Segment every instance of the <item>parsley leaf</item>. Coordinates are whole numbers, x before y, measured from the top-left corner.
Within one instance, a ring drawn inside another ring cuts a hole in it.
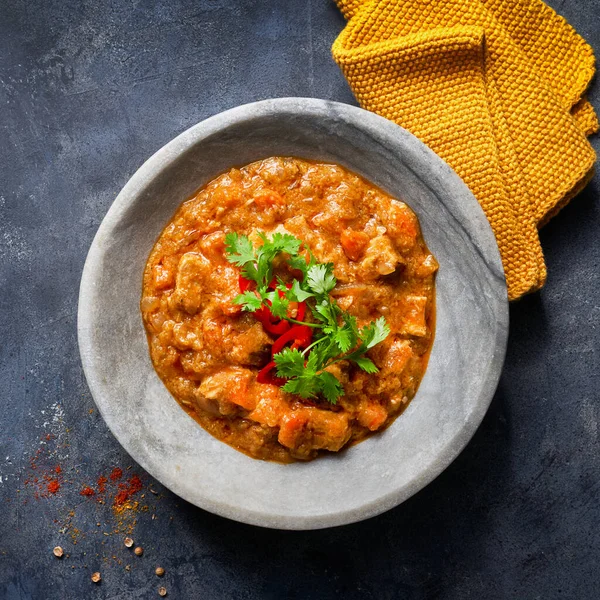
[[[386,322],[384,317],[380,317],[375,321],[363,327],[360,332],[360,337],[363,344],[369,349],[373,347],[385,339],[390,333],[390,329]]]
[[[262,299],[257,296],[256,293],[248,290],[239,295],[234,298],[233,303],[237,305],[242,305],[242,310],[250,312],[254,312],[262,307]]]
[[[296,279],[295,279],[290,290],[288,290],[287,294],[290,299],[294,301],[303,302],[309,298],[314,297],[314,293],[302,289],[300,282]]]
[[[259,281],[258,271],[254,263],[248,262],[242,267],[241,272],[242,276],[249,280],[257,282]]]
[[[335,332],[334,337],[335,341],[341,352],[346,353],[352,346],[353,338],[352,331],[345,326],[340,328]]]
[[[341,383],[334,375],[327,371],[323,371],[318,376],[318,382],[319,388],[326,400],[332,404],[336,404],[338,397],[344,394],[344,391]]]
[[[262,295],[264,299],[266,299],[270,310],[273,315],[281,319],[285,319],[287,316],[289,305],[289,301],[284,294],[283,298],[279,293],[280,288],[278,286],[275,291],[268,292]]]
[[[336,279],[333,273],[333,263],[324,263],[322,264],[316,264],[308,268],[306,280],[309,287],[315,294],[320,295],[328,294],[336,286]]]
[[[302,376],[305,370],[305,359],[299,350],[295,349],[286,348],[274,356],[274,361],[277,367],[277,373],[279,377],[284,377],[288,378]]]
[[[316,398],[318,391],[319,391],[317,382],[314,376],[308,376],[304,374],[295,378],[291,378],[280,388],[287,393],[294,394],[306,399]]]
[[[255,260],[256,259],[252,243],[248,237],[244,235],[239,235],[236,233],[227,233],[225,240],[226,245],[225,247],[228,261],[238,266],[243,267],[247,263]]]
[[[279,253],[284,252],[290,255],[297,255],[302,244],[302,241],[290,234],[275,233],[270,241],[267,240],[266,243],[269,244],[274,255]]]
[[[378,372],[378,369],[371,359],[364,357],[357,357],[352,360],[360,367],[360,368],[370,374]]]
[[[315,263],[311,261],[310,263],[307,262],[304,256],[300,255],[295,256],[290,256],[288,263],[292,269],[296,270],[301,272],[304,279],[305,279],[308,271],[309,266]]]

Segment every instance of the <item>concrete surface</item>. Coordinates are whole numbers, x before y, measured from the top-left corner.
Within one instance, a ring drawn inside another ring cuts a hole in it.
[[[599,420],[600,216],[599,177],[541,233],[550,275],[545,290],[511,306],[511,329],[506,366],[493,404],[472,442],[444,474],[402,506],[364,523],[316,532],[279,532],[237,524],[196,509],[155,485],[123,452],[98,415],[84,381],[76,345],[76,309],[78,285],[85,255],[100,221],[123,184],[148,156],[179,132],[209,115],[245,102],[275,96],[312,96],[355,103],[328,50],[344,22],[328,0],[291,1],[195,0],[132,1],[16,0],[0,5],[0,237],[0,376],[2,385],[0,429],[0,599],[154,598],[163,584],[172,598],[215,599],[414,599],[597,599],[600,591]],[[143,489],[134,496],[141,505],[115,514],[111,504],[118,482],[108,482],[104,505],[79,493],[116,466],[142,476]],[[600,47],[597,0],[550,1],[598,51]],[[127,530],[145,548],[143,557],[134,557],[121,541]],[[57,560],[51,550],[59,543],[69,555]],[[100,570],[103,581],[95,587],[89,575]],[[599,108],[598,85],[592,85],[591,100]],[[159,563],[167,572],[161,580],[152,573]],[[61,490],[47,492],[54,479]]]

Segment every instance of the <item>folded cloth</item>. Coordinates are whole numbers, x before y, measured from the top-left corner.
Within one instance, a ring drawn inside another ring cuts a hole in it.
[[[565,20],[540,0],[335,0],[349,22],[332,46],[333,57],[343,72],[361,106],[398,123],[416,135],[455,169],[479,201],[495,233],[506,274],[509,298],[513,300],[542,287],[546,279],[546,268],[537,229],[569,202],[590,180],[596,156],[586,137],[598,130],[597,114],[583,95],[594,73],[593,51]]]

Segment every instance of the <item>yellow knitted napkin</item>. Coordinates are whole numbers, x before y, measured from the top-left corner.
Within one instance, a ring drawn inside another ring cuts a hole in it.
[[[467,184],[483,208],[494,231],[504,265],[510,300],[540,288],[546,280],[546,269],[537,230],[583,188],[591,176],[596,155],[586,137],[598,130],[598,121],[591,105],[582,97],[594,73],[594,52],[565,20],[540,0],[335,0],[349,21],[331,49],[360,104],[408,129],[448,162]]]

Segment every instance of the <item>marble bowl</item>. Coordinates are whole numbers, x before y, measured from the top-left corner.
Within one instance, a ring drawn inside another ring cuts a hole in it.
[[[403,502],[439,475],[464,448],[483,418],[497,385],[505,354],[508,329],[507,293],[499,252],[489,224],[473,195],[447,164],[410,133],[382,117],[349,105],[313,99],[288,98],[262,101],[225,111],[187,130],[157,152],[130,179],[111,206],[92,243],[82,275],[78,316],[79,344],[84,371],[97,407],[116,438],[137,462],[171,491],[201,508],[235,520],[271,528],[314,529],[345,524],[372,517]],[[418,214],[426,242],[439,261],[436,334],[429,365],[416,397],[389,429],[341,453],[310,462],[284,465],[252,459],[210,436],[182,410],[163,385],[152,367],[139,307],[143,268],[152,246],[178,205],[206,182],[230,168],[274,155],[286,155],[336,162],[360,174],[399,199],[406,201]]]

